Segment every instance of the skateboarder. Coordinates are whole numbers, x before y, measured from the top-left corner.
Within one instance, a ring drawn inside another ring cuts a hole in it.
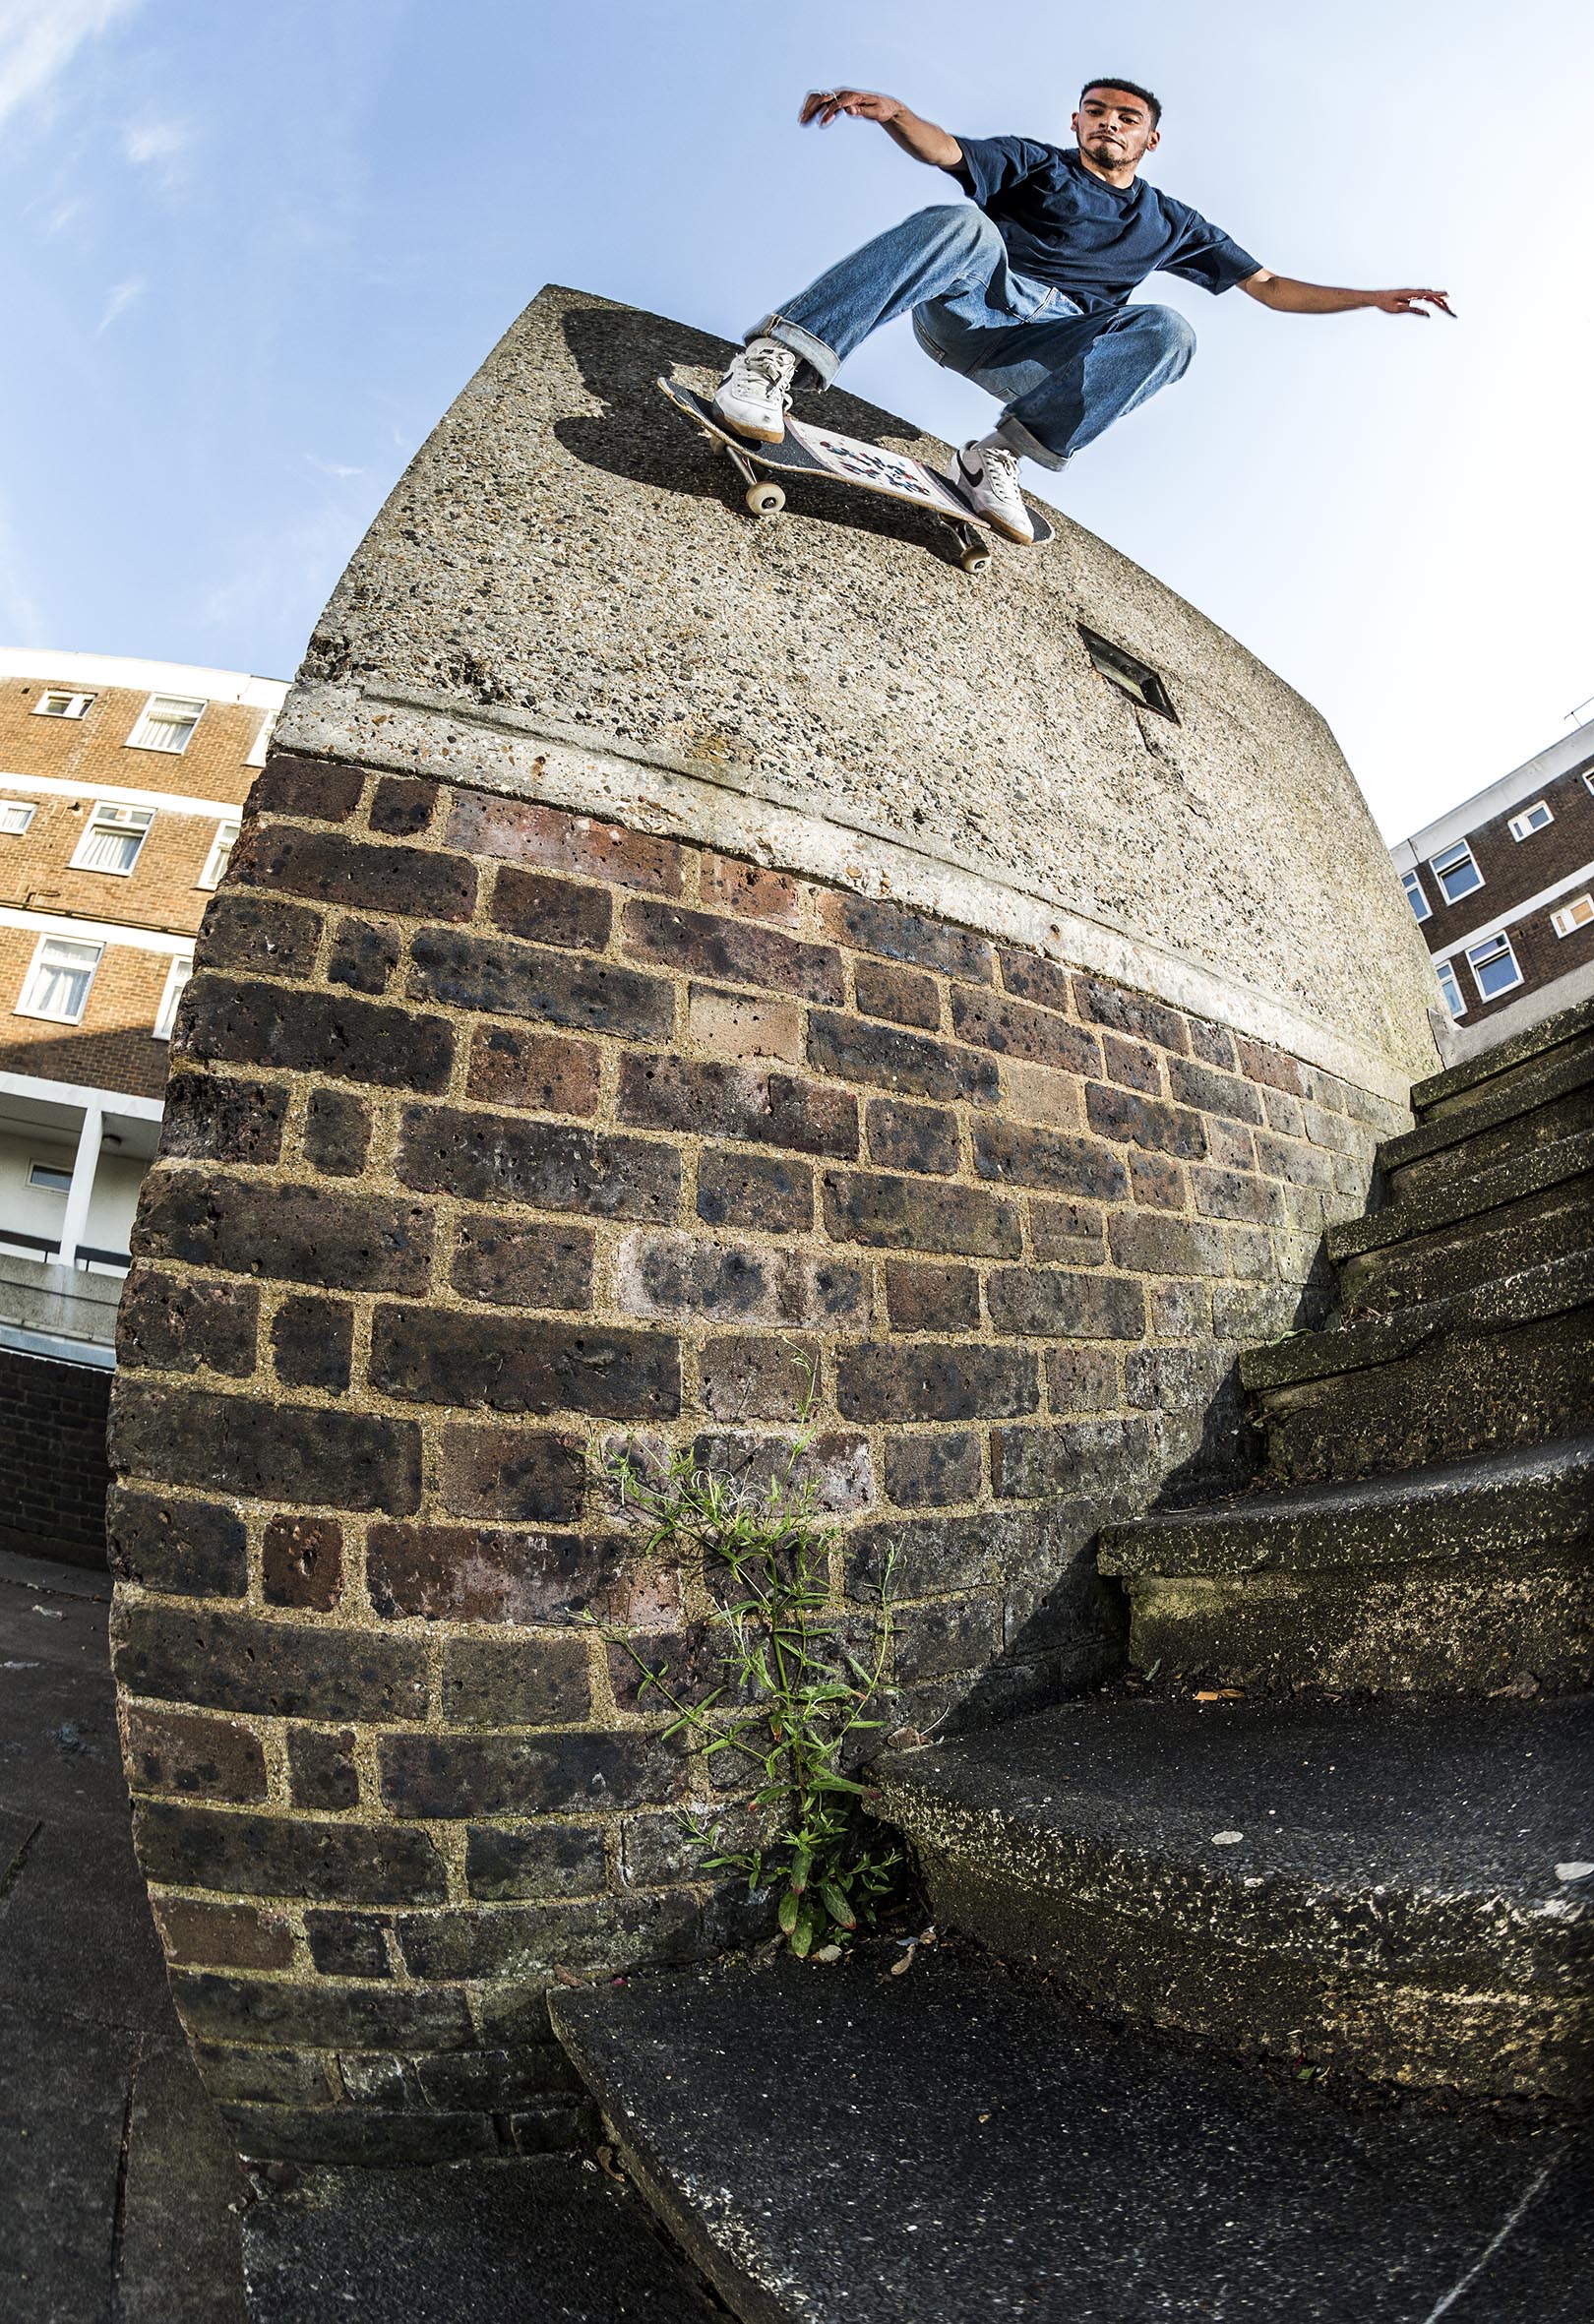
[[[1323,314],[1373,307],[1391,314],[1450,313],[1445,292],[1419,288],[1365,290],[1329,287],[1276,275],[1191,208],[1137,176],[1142,159],[1159,146],[1160,101],[1147,90],[1114,76],[1086,83],[1071,123],[1077,144],[1070,150],[1019,137],[955,138],[891,96],[847,88],[808,93],[800,120],[828,126],[840,115],[877,121],[909,155],[951,176],[971,200],[926,208],[865,244],[758,324],[720,384],[712,406],[725,425],[755,441],[781,442],[793,385],[828,387],[845,356],[875,330],[909,309],[918,342],[933,359],[972,380],[1004,403],[998,426],[960,451],[955,474],[974,506],[993,527],[1016,542],[1034,536],[1016,475],[1021,455],[1053,470],[1188,367],[1196,336],[1182,315],[1164,306],[1127,303],[1130,292],[1153,271],[1169,272],[1217,295],[1237,284],[1263,305],[1283,313]]]

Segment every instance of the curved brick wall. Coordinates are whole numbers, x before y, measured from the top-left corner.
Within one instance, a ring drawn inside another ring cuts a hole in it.
[[[1355,1209],[1424,1033],[1419,983],[1393,951],[1377,1043],[1358,1012],[1305,1016],[1301,998],[1098,919],[991,861],[939,859],[779,780],[652,750],[497,677],[474,645],[460,567],[494,478],[451,498],[426,485],[479,381],[398,492],[336,599],[206,928],[178,1029],[162,1156],[146,1185],[126,1297],[113,1425],[116,1657],[140,1853],[199,2062],[248,2153],[417,2159],[563,2140],[575,2116],[541,2002],[551,1975],[699,1955],[750,1933],[737,1899],[695,1877],[675,1822],[693,1773],[637,1702],[626,1662],[574,1620],[591,1608],[689,1664],[701,1648],[702,1581],[645,1557],[590,1480],[593,1447],[627,1437],[681,1442],[757,1471],[792,1416],[800,1351],[819,1369],[823,1495],[844,1530],[837,1603],[866,1606],[892,1547],[902,1718],[996,1716],[1092,1680],[1119,1650],[1119,1620],[1090,1555],[1102,1522],[1245,1464],[1230,1379],[1234,1348],[1297,1320],[1326,1214]],[[970,584],[931,559],[912,520],[820,542],[937,603]],[[350,613],[415,564],[416,495],[433,494],[427,587],[393,633],[397,677],[351,643]],[[646,646],[690,598],[691,570],[638,568],[633,684],[647,696]],[[671,494],[569,451],[557,429],[537,440],[563,496]],[[705,558],[801,559],[815,544],[758,535],[709,503],[693,511]],[[575,300],[622,342],[666,327]],[[570,542],[544,523],[543,554],[564,570]],[[523,558],[523,625],[542,582]]]

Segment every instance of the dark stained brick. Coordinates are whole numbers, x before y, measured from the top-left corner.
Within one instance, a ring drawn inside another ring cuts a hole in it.
[[[1200,1222],[1157,1214],[1128,1212],[1115,1214],[1109,1222],[1109,1241],[1116,1265],[1139,1273],[1180,1276],[1226,1276],[1230,1271],[1227,1242],[1221,1229]]]
[[[437,783],[402,776],[386,775],[376,784],[367,820],[372,829],[392,837],[416,837],[430,826],[441,792]]]
[[[277,888],[318,901],[436,920],[457,921],[470,918],[476,900],[476,871],[465,858],[426,848],[356,841],[340,833],[309,831],[286,826],[249,824],[245,827],[228,863],[229,887]]]
[[[1029,1204],[1030,1245],[1036,1258],[1061,1260],[1074,1267],[1090,1267],[1102,1264],[1105,1254],[1102,1207],[1095,1203],[1064,1200],[1048,1201],[1035,1197]]]
[[[1259,1092],[1247,1081],[1186,1058],[1169,1062],[1170,1088],[1175,1098],[1202,1112],[1253,1125],[1260,1124],[1264,1118]]]
[[[1311,1145],[1279,1137],[1265,1131],[1257,1131],[1255,1146],[1257,1165],[1264,1175],[1324,1192],[1332,1191],[1334,1183],[1332,1165],[1328,1156]]]
[[[190,2039],[291,2044],[314,2048],[398,2050],[461,2049],[475,2046],[476,2038],[463,1992],[444,1988],[394,1990],[186,1973],[172,1978],[173,1996]]]
[[[859,1151],[857,1101],[850,1093],[760,1067],[701,1062],[654,1054],[624,1056],[620,1065],[618,1119],[628,1125],[748,1140],[802,1152],[851,1158]]]
[[[527,1625],[571,1620],[588,1606],[607,1613],[624,1600],[623,1544],[528,1530],[499,1530],[464,1525],[377,1523],[371,1528],[367,1556],[368,1590],[376,1612],[386,1619],[419,1619]]]
[[[291,1797],[296,1807],[325,1811],[348,1810],[358,1804],[361,1790],[355,1754],[356,1735],[354,1729],[322,1730],[292,1725],[286,1733]]]
[[[956,1175],[961,1161],[956,1117],[946,1110],[893,1099],[871,1100],[865,1110],[871,1162],[881,1167],[943,1176]]]
[[[569,1731],[534,1735],[468,1735],[384,1736],[378,1743],[384,1804],[398,1816],[452,1819],[484,1815],[537,1815],[572,1809],[605,1810],[671,1801],[683,1792],[688,1765],[681,1751],[652,1735]]]
[[[1055,962],[1034,952],[1002,946],[999,949],[1002,982],[1006,991],[1015,998],[1065,1015],[1074,1014],[1070,972]]]
[[[1128,1189],[1123,1162],[1097,1138],[1003,1120],[976,1122],[973,1134],[974,1169],[979,1178],[1054,1193],[1076,1194],[1102,1199],[1121,1199]]]
[[[651,1220],[674,1219],[679,1200],[681,1170],[677,1153],[660,1143],[551,1123],[439,1107],[405,1109],[395,1167],[398,1180],[415,1189],[484,1202],[516,1201],[554,1211],[579,1211],[604,1217]]]
[[[596,1111],[600,1084],[600,1053],[594,1045],[563,1036],[499,1025],[479,1027],[472,1043],[466,1093],[486,1102],[545,1113],[588,1117]]]
[[[266,1800],[268,1787],[264,1751],[259,1739],[237,1720],[145,1709],[131,1704],[127,1711],[127,1761],[130,1786],[134,1791],[247,1804]]]
[[[198,1500],[170,1498],[113,1485],[107,1502],[109,1563],[114,1574],[148,1589],[194,1596],[243,1597],[248,1586],[246,1530],[233,1508]]]
[[[804,885],[792,877],[764,867],[705,851],[700,860],[700,884],[704,903],[714,910],[794,927],[801,917],[804,895]]]
[[[273,1320],[271,1338],[276,1376],[285,1383],[342,1394],[350,1385],[354,1312],[346,1302],[306,1296],[284,1300]]]
[[[901,1506],[950,1505],[979,1499],[981,1479],[980,1437],[976,1432],[952,1430],[887,1437],[885,1447],[886,1490],[889,1498]]]
[[[809,1017],[808,1061],[819,1070],[842,1079],[862,1082],[932,1099],[995,1103],[1000,1093],[1000,1075],[991,1060],[929,1037],[860,1017],[815,1009]]]
[[[1151,1431],[1145,1419],[1125,1421],[1085,1420],[1048,1426],[998,1427],[991,1431],[992,1487],[999,1499],[1033,1499],[1134,1485],[1145,1471],[1151,1456]]]
[[[1138,1283],[1102,1275],[1030,1267],[993,1270],[987,1281],[986,1296],[993,1325],[998,1331],[1026,1336],[1054,1336],[1077,1339],[1139,1339],[1145,1331],[1144,1292]]]
[[[586,1640],[540,1636],[534,1639],[455,1639],[443,1648],[443,1717],[450,1726],[501,1728],[575,1724],[590,1716],[590,1685]]]
[[[577,1972],[612,1970],[618,1959],[634,1969],[700,1957],[704,1947],[702,1917],[696,1900],[678,1892],[588,1901],[538,1900],[517,1905],[482,1905],[421,1917],[400,1917],[399,1931],[406,1964],[417,1979],[461,1978],[546,1986],[556,1966]],[[516,2136],[535,2152],[539,2118],[516,2114]],[[568,2110],[561,2118],[560,2139],[568,2144],[571,2130]]]
[[[472,1827],[467,1836],[466,1883],[470,1896],[492,1901],[520,1898],[591,1894],[605,1888],[604,1834],[597,1824],[541,1824],[518,1830],[489,1826]]]
[[[1045,1065],[1056,1070],[1082,1074],[1100,1072],[1100,1047],[1096,1035],[1046,1009],[994,994],[961,989],[952,993],[952,1023],[958,1038],[999,1054]]]
[[[470,854],[574,873],[666,895],[680,895],[683,886],[682,851],[675,842],[541,805],[464,791],[454,798],[447,830],[448,843]]]
[[[165,1372],[189,1373],[204,1367],[243,1379],[254,1373],[259,1298],[254,1287],[171,1277],[142,1263],[130,1273],[117,1315],[116,1336],[117,1361],[123,1368],[149,1367]]]
[[[1120,1034],[1104,1031],[1102,1035],[1103,1064],[1106,1077],[1119,1084],[1149,1094],[1160,1094],[1162,1086],[1162,1070],[1157,1052],[1146,1045]]]
[[[1164,1155],[1133,1149],[1126,1155],[1131,1189],[1135,1203],[1164,1210],[1182,1210],[1187,1206],[1188,1193],[1186,1176],[1183,1165]]]
[[[888,959],[914,964],[973,983],[990,984],[994,975],[994,949],[985,939],[892,902],[836,890],[826,898],[827,919],[837,940],[859,950],[876,953]]]
[[[156,1172],[147,1181],[137,1233],[141,1254],[280,1280],[344,1289],[420,1291],[429,1280],[433,1216],[428,1206],[394,1198],[351,1193],[315,1185],[266,1184],[191,1169]]]
[[[622,947],[635,957],[723,982],[748,984],[823,1003],[839,1004],[843,990],[840,956],[833,948],[804,942],[763,925],[639,898],[626,904],[622,922]]]
[[[429,1835],[393,1828],[302,1820],[152,1803],[135,1807],[135,1838],[145,1877],[179,1885],[249,1893],[380,1903],[441,1901],[447,1890],[443,1867]]]
[[[368,1110],[350,1094],[334,1089],[318,1088],[311,1091],[307,1107],[304,1134],[304,1157],[316,1169],[330,1176],[356,1177],[363,1171],[372,1126]]]
[[[741,1227],[778,1234],[811,1231],[814,1221],[813,1174],[806,1164],[781,1156],[766,1156],[724,1149],[705,1149],[698,1160],[696,1214],[708,1225]]]
[[[1208,1116],[1206,1122],[1208,1144],[1207,1158],[1214,1167],[1251,1171],[1258,1167],[1254,1131],[1243,1125]]]
[[[1191,1052],[1200,1061],[1224,1070],[1236,1070],[1238,1062],[1233,1039],[1227,1029],[1192,1015],[1188,1020]]]
[[[859,959],[854,969],[854,991],[857,1009],[868,1015],[887,1018],[901,1024],[935,1031],[940,1026],[942,1011],[940,989],[929,975],[881,961]]]
[[[428,1712],[425,1647],[365,1632],[286,1622],[208,1608],[198,1611],[143,1604],[116,1608],[112,1621],[113,1667],[125,1693],[242,1713],[310,1720],[367,1720],[388,1723],[423,1720]]]
[[[1196,1207],[1204,1217],[1247,1222],[1259,1225],[1282,1226],[1289,1223],[1284,1192],[1270,1181],[1225,1171],[1197,1169],[1190,1173]]]
[[[937,1605],[903,1609],[893,1628],[893,1676],[899,1685],[940,1678],[951,1672],[981,1669],[994,1659],[1002,1643],[1001,1605],[993,1594]]]
[[[197,959],[206,967],[257,973],[290,979],[303,979],[312,969],[323,924],[319,911],[254,892],[229,888],[214,896],[205,911],[196,950]]]
[[[1085,975],[1075,975],[1073,980],[1074,1010],[1083,1019],[1143,1040],[1175,1053],[1185,1053],[1190,1045],[1187,1020],[1181,1012],[1147,997]]]
[[[1038,1367],[1028,1352],[978,1345],[914,1341],[884,1346],[870,1345],[841,1351],[836,1360],[836,1404],[843,1418],[860,1421],[950,1421],[1012,1417],[1033,1410],[1038,1402]]]
[[[885,1519],[853,1531],[848,1541],[846,1587],[849,1596],[873,1602],[887,1586],[891,1599],[910,1598],[945,1591],[965,1591],[982,1586],[993,1573],[1011,1569],[1022,1545],[1032,1536],[1032,1523],[1016,1511],[988,1510],[970,1515]]]
[[[461,1218],[451,1272],[452,1286],[465,1298],[519,1308],[583,1311],[591,1305],[593,1234],[587,1227],[531,1222],[489,1214]]]
[[[605,958],[588,957],[506,938],[487,938],[448,930],[424,929],[412,940],[408,991],[411,999],[436,1001],[458,1008],[534,1019],[573,1030],[619,1035],[632,1040],[668,1040],[674,1028],[675,995],[670,984]]]
[[[781,1420],[797,1418],[821,1360],[818,1341],[785,1335],[729,1335],[705,1342],[699,1357],[700,1400],[713,1418],[728,1424],[753,1420]]]
[[[853,1261],[763,1244],[734,1244],[723,1239],[639,1233],[627,1238],[616,1257],[618,1305],[637,1315],[703,1315],[711,1318],[802,1323],[822,1320],[867,1322],[871,1309],[867,1272]]]
[[[339,1602],[342,1584],[342,1528],[335,1518],[306,1515],[276,1515],[268,1521],[263,1548],[263,1590],[267,1604],[319,1612],[331,1612]]]
[[[980,1318],[979,1279],[975,1269],[964,1265],[888,1261],[885,1272],[889,1317],[893,1331],[939,1331],[977,1330]]]
[[[313,1962],[323,1977],[386,1981],[395,1975],[385,1936],[387,1916],[334,1911],[310,1911],[305,1916],[306,1932]]]
[[[265,1969],[287,1967],[293,1956],[292,1926],[281,1913],[249,1905],[168,1896],[153,1901],[168,1960],[175,1964]]]
[[[164,1159],[207,1160],[247,1163],[272,1163],[278,1159],[288,1099],[285,1087],[248,1079],[231,1079],[204,1072],[177,1070],[167,1081],[159,1150]]]
[[[1046,1354],[1048,1396],[1054,1414],[1073,1415],[1111,1410],[1121,1402],[1120,1356],[1111,1346],[1052,1348]]]
[[[1205,1126],[1199,1115],[1185,1108],[1094,1082],[1085,1091],[1087,1121],[1102,1136],[1189,1159],[1198,1159],[1206,1153]]]
[[[978,1256],[1017,1256],[1022,1245],[1017,1207],[969,1187],[930,1183],[914,1178],[830,1171],[824,1178],[826,1231],[834,1239],[900,1251],[956,1254]]]
[[[376,1312],[368,1375],[373,1385],[398,1397],[459,1408],[481,1404],[500,1412],[549,1413],[567,1411],[613,1419],[668,1419],[680,1410],[680,1358],[676,1340],[656,1331],[630,1331],[602,1325],[547,1323],[491,1314],[384,1306]]]
[[[186,1013],[173,1038],[173,1053],[179,1057],[279,1067],[369,1084],[437,1094],[447,1085],[454,1052],[452,1028],[442,1020],[339,993],[286,991],[278,985],[234,981],[205,971],[194,978],[184,994]]]
[[[367,995],[378,995],[386,990],[399,955],[399,943],[396,931],[381,925],[346,917],[338,923],[327,965],[328,982]]]
[[[1244,1035],[1236,1035],[1235,1046],[1240,1070],[1251,1080],[1264,1083],[1300,1098],[1311,1098],[1315,1092],[1311,1070],[1292,1056],[1268,1044]]]
[[[405,1513],[419,1505],[419,1434],[413,1423],[187,1388],[134,1374],[120,1382],[112,1410],[112,1465],[141,1482],[183,1485],[280,1501]]]
[[[247,818],[276,813],[335,823],[345,822],[357,806],[365,783],[365,770],[357,766],[282,754],[274,754],[252,785],[244,810]]]
[[[443,1506],[451,1515],[525,1522],[564,1523],[579,1516],[585,1485],[585,1461],[581,1439],[511,1426],[458,1424],[443,1428],[439,1492]]]
[[[490,922],[506,934],[563,948],[601,950],[608,942],[614,912],[610,890],[507,864],[495,876],[489,910]]]

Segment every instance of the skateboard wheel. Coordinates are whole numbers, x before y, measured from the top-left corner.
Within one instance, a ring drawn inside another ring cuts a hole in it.
[[[992,555],[989,549],[979,547],[966,549],[959,559],[962,571],[971,575],[982,574],[992,563]]]
[[[751,513],[758,517],[772,516],[785,507],[785,494],[778,485],[766,481],[762,481],[750,486],[745,497],[746,505]]]

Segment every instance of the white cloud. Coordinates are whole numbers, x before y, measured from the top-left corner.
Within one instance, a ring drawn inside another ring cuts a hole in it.
[[[321,473],[337,479],[350,479],[362,476],[366,473],[364,467],[334,461],[324,460],[313,455],[306,454],[305,458],[310,465]]]
[[[46,96],[86,40],[95,37],[140,6],[140,0],[0,0],[0,124],[25,104]]]
[[[147,119],[129,126],[123,134],[123,152],[127,160],[135,166],[153,168],[163,186],[171,188],[179,184],[185,174],[184,161],[193,141],[193,132],[186,124],[172,120]]]
[[[105,332],[143,295],[147,285],[144,276],[133,276],[115,285],[111,291],[96,331],[96,336]]]

